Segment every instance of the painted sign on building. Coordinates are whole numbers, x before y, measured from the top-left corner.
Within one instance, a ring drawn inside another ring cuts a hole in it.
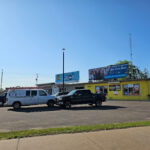
[[[67,83],[79,82],[79,71],[75,71],[75,72],[64,73],[64,82]],[[62,83],[63,81],[63,74],[57,74],[55,79],[56,83]]]
[[[89,80],[103,80],[104,78],[107,74],[110,67],[111,66],[106,66],[108,67],[103,67],[92,69],[89,70]]]
[[[52,95],[53,95],[59,92],[59,86],[58,88],[55,84],[53,87],[52,85]]]

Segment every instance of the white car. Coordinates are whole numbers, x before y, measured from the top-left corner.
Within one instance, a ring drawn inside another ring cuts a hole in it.
[[[17,109],[21,108],[21,106],[35,105],[42,104],[47,104],[49,108],[50,107],[53,107],[54,105],[55,96],[52,96],[48,94],[45,90],[41,89],[14,89],[12,90],[8,90],[8,92],[4,106],[11,106],[15,109]]]

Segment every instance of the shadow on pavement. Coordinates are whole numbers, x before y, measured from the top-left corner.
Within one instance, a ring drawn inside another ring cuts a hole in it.
[[[59,107],[55,107],[51,108],[47,107],[30,107],[26,108],[22,108],[17,110],[12,109],[14,108],[8,109],[8,111],[23,112],[29,113],[34,112],[38,112],[51,111],[56,111],[60,110]]]
[[[87,110],[107,110],[118,109],[122,109],[127,107],[117,106],[105,105],[100,107],[88,106],[89,105],[85,106],[80,106],[82,105],[78,106],[78,105],[76,106],[72,106],[72,108],[68,109],[61,108],[57,107],[50,108],[46,107],[33,107],[23,108],[16,110],[12,109],[8,109],[8,111],[23,112],[29,113],[33,112],[37,112],[52,111],[58,111],[63,109],[64,110],[72,111]]]
[[[118,109],[122,109],[127,107],[117,106],[105,105],[100,107],[96,107],[92,106],[94,107],[90,106],[85,106],[73,107],[70,109],[68,109],[73,111],[84,110],[107,110]]]

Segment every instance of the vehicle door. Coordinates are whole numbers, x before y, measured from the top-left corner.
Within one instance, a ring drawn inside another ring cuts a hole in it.
[[[25,91],[25,96],[23,96],[19,98],[23,106],[24,105],[32,105],[32,101],[31,92],[30,90],[25,90],[24,93]]]
[[[90,103],[93,101],[93,97],[91,92],[87,90],[88,91],[83,91],[83,101],[82,102],[83,104]]]
[[[48,96],[46,92],[43,90],[39,90],[39,104],[46,104],[48,100]]]
[[[32,105],[37,104],[39,104],[39,99],[38,96],[39,98],[37,90],[31,90],[31,103]]]
[[[83,95],[82,91],[76,91],[78,92],[74,93],[72,101],[73,104],[82,104],[83,99]]]

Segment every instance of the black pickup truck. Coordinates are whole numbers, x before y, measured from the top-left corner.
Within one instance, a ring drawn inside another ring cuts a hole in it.
[[[96,106],[100,106],[102,105],[102,101],[103,103],[106,99],[105,94],[102,93],[98,94],[94,94],[90,92],[92,91],[88,90],[72,90],[71,92],[66,95],[58,96],[56,100],[56,104],[63,107],[67,108],[71,108],[71,105],[82,104],[87,104],[92,105],[94,104]]]

